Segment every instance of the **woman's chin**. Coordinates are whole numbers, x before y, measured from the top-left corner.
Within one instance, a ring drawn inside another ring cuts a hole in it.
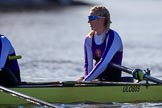
[[[95,31],[95,28],[91,27],[92,28],[90,29]]]

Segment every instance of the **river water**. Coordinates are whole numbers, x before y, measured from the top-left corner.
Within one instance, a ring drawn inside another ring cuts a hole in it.
[[[75,80],[79,77],[83,75],[83,67],[84,63],[83,52],[83,43],[85,36],[90,30],[89,26],[87,22],[87,17],[89,14],[89,9],[94,5],[102,5],[106,6],[109,10],[111,14],[111,19],[112,21],[111,28],[115,30],[120,34],[123,41],[124,47],[124,54],[123,65],[132,68],[140,68],[144,69],[149,68],[151,71],[151,75],[160,79],[162,79],[162,58],[161,60],[162,50],[161,52],[162,46],[161,42],[162,40],[162,1],[158,0],[91,0],[82,0],[82,3],[75,5],[65,7],[61,6],[51,5],[45,4],[44,9],[36,6],[36,8],[30,7],[25,9],[12,7],[14,9],[4,9],[0,11],[0,33],[6,35],[11,41],[14,47],[15,47],[16,53],[22,55],[23,59],[19,60],[21,72],[22,81],[34,82],[61,81],[68,81]],[[127,103],[122,104],[118,103],[97,105],[80,104],[70,105],[56,105],[61,108],[68,107],[82,108],[89,107],[98,107],[133,108],[137,108],[154,107],[158,108],[162,107],[162,103],[146,103],[135,104]],[[26,106],[16,106],[23,108]]]

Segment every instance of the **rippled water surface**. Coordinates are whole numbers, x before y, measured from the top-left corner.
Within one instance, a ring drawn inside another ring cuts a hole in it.
[[[83,75],[83,65],[84,61],[83,54],[83,41],[86,35],[90,30],[89,26],[87,22],[87,17],[89,13],[89,10],[92,5],[99,4],[106,6],[109,10],[111,14],[112,21],[111,28],[115,30],[120,34],[123,41],[124,47],[124,54],[123,65],[132,68],[140,68],[144,69],[148,68],[152,71],[151,75],[160,79],[162,79],[162,61],[161,57],[162,53],[161,48],[162,50],[162,18],[162,1],[158,0],[134,0],[136,1],[128,0],[81,0],[87,4],[69,6],[63,7],[59,6],[47,9],[33,9],[19,9],[7,11],[0,11],[0,33],[6,35],[11,41],[14,46],[17,53],[23,56],[23,59],[19,60],[21,72],[22,81],[38,82],[39,81],[64,81],[75,80],[79,77]],[[120,107],[124,108],[133,107],[131,108],[152,107],[162,107],[162,103],[149,103],[145,102],[147,103],[131,104],[127,103],[123,104],[97,105],[80,104],[74,105],[57,105],[60,107],[74,107],[78,108],[95,107],[112,107],[116,108]],[[18,106],[21,108],[22,106]]]

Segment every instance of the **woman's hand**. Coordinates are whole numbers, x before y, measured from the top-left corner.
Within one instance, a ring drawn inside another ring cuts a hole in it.
[[[81,78],[77,79],[77,81],[83,81],[84,77],[79,77]]]

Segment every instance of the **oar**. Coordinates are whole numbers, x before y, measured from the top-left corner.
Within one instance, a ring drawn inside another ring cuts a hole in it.
[[[7,88],[0,85],[0,90],[4,92],[11,94],[9,95],[14,95],[20,98],[25,99],[25,100],[38,105],[42,105],[52,108],[57,108],[55,106],[50,103],[44,101],[30,96],[17,92],[13,90]],[[23,57],[20,55],[16,55],[18,56],[8,56],[8,59],[11,60],[21,59]]]
[[[111,66],[115,68],[125,72],[129,74],[133,74],[133,70],[128,68],[114,63],[110,63]],[[155,78],[147,74],[144,74],[144,78],[150,81],[160,84],[162,84],[162,80]]]
[[[25,100],[35,104],[40,105],[46,106],[50,108],[57,108],[55,106],[50,103],[44,101],[30,96],[17,92],[13,90],[7,88],[0,85],[0,90],[4,92],[9,93],[11,96],[12,94],[20,98],[26,99]],[[2,97],[1,96],[1,98],[2,98]]]

